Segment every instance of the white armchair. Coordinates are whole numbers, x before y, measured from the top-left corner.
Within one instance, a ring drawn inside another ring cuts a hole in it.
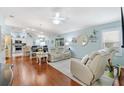
[[[71,61],[71,72],[73,75],[74,76],[81,81],[88,85],[90,85],[90,81],[91,82],[93,78],[93,74],[92,73],[88,67],[81,63],[81,60],[73,59]]]
[[[84,58],[81,62],[81,60],[73,59],[71,61],[71,65],[70,67],[72,75],[74,76],[81,81],[87,85],[91,85],[98,79],[102,76],[105,70],[106,65],[107,61],[107,55],[108,54],[104,55],[99,52],[94,52],[96,53],[92,53],[88,58]]]

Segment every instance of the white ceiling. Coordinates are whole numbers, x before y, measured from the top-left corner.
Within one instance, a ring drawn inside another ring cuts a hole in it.
[[[35,30],[37,31],[33,33],[38,33],[41,31],[48,33],[55,33],[60,34],[69,32],[74,31],[78,29],[82,29],[91,26],[98,25],[110,22],[119,20],[120,18],[120,8],[114,7],[88,7],[77,7],[73,8],[69,7],[58,8],[52,7],[53,8],[47,7],[34,7],[36,8],[30,7],[17,8],[15,7],[11,8],[7,7],[9,8],[0,8],[0,16],[3,16],[5,19],[6,26],[7,25],[15,27],[24,28],[30,27],[29,28],[37,29]],[[51,18],[56,13],[54,12],[59,11],[63,18],[64,16],[66,19],[64,22],[58,25],[53,24]],[[9,17],[10,15],[14,16],[13,18]],[[41,24],[43,25],[40,25]]]

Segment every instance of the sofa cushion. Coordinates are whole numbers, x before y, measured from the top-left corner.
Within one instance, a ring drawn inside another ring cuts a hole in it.
[[[61,53],[64,49],[65,48],[56,48],[56,52]]]
[[[99,52],[95,52],[91,53],[91,55],[89,57],[89,59],[85,65],[89,66],[93,60],[97,55],[101,55],[100,54]]]
[[[90,56],[89,54],[89,59],[92,60],[96,57],[95,56],[100,54],[100,52],[92,52]]]
[[[82,64],[86,65],[89,59],[89,56],[87,55],[83,57],[81,61]]]
[[[65,49],[64,48],[63,53],[70,52],[70,50],[69,49]]]

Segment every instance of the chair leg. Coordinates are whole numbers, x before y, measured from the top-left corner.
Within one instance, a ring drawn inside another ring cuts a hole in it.
[[[48,57],[46,57],[46,62],[48,65]]]
[[[37,63],[39,63],[39,58],[37,58]]]
[[[41,58],[39,58],[39,65],[41,65]]]

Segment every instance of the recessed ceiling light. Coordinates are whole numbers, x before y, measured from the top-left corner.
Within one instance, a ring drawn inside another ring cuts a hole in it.
[[[27,30],[25,29],[21,30],[25,32]]]
[[[35,29],[31,29],[31,31],[35,31]]]
[[[30,30],[30,28],[26,28],[26,30]]]
[[[39,38],[44,38],[46,36],[42,35],[38,35]]]

